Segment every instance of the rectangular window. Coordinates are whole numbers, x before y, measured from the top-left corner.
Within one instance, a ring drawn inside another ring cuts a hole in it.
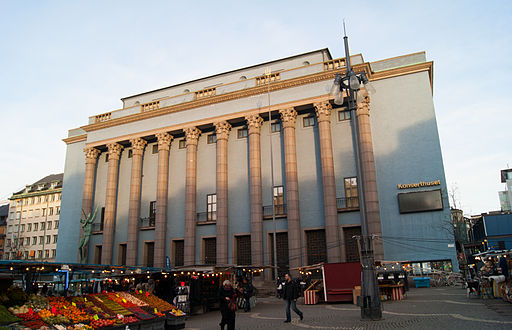
[[[50,256],[50,250],[45,250],[45,257],[47,260]]]
[[[310,127],[314,126],[316,122],[316,118],[313,116],[308,116],[303,118],[303,127]]]
[[[17,212],[16,213],[16,220],[19,220],[21,217],[21,212],[19,211]]]
[[[28,246],[30,245],[30,238],[28,237],[26,238],[25,239],[25,245]]]
[[[24,259],[27,260],[28,258],[28,253],[30,252],[26,251],[24,253]]]
[[[60,215],[60,208],[58,205],[56,208],[56,214],[59,215]]]
[[[9,225],[7,229],[7,233],[9,234],[12,233],[12,227],[14,226],[10,225]]]
[[[48,235],[46,237],[46,244],[50,244],[51,242],[51,237],[52,236]]]
[[[28,213],[28,217],[31,218],[33,217],[33,210],[30,210]]]
[[[102,207],[100,217],[100,231],[103,231],[105,216],[105,207]]]
[[[358,190],[357,177],[350,177],[344,179],[345,196],[346,200],[346,207],[349,208],[359,208]]]
[[[238,139],[247,138],[248,136],[248,130],[245,128],[241,128],[243,129],[238,129],[237,132],[237,137]]]
[[[133,154],[133,150],[131,149],[129,149],[128,152],[128,158],[132,158]]]
[[[273,133],[280,132],[281,130],[281,123],[278,121],[271,123],[271,132]]]
[[[53,222],[49,221],[47,223],[47,230],[51,230],[52,228],[52,223]]]
[[[40,230],[43,231],[45,230],[45,222],[41,222],[40,225]]]
[[[28,223],[30,224],[27,224],[27,232],[30,232],[32,229],[32,223]]]
[[[37,257],[38,259],[42,259],[43,251],[42,250],[38,250],[37,253]]]
[[[152,201],[150,202],[149,211],[149,226],[153,226],[155,225],[156,213],[156,201]]]
[[[245,235],[243,236],[237,236],[236,239],[236,244],[237,251],[236,249],[237,264],[240,265],[250,265],[252,264],[251,255],[251,242],[250,235]]]
[[[14,212],[10,212],[10,220],[14,220],[14,217],[15,213]]]
[[[212,238],[205,238],[203,239],[204,247],[203,256],[204,254],[204,264],[207,265],[215,265],[216,263],[216,238],[214,237]]]
[[[24,241],[24,240],[22,237],[19,242],[20,242],[20,247],[23,247]]]
[[[275,214],[277,215],[281,215],[286,214],[285,210],[284,193],[284,188],[281,184],[281,186],[274,186],[273,189],[274,209]]]
[[[126,260],[127,244],[125,243],[123,244],[119,244],[118,257],[118,264],[121,265],[126,265]]]
[[[284,276],[288,272],[289,258],[288,237],[286,232],[280,232],[276,234],[276,246],[277,258],[278,276]],[[269,242],[270,240],[271,247],[270,251],[274,251],[273,233],[268,235]],[[274,265],[274,253],[271,254],[272,265]]]
[[[56,244],[57,243],[58,235],[53,235],[53,244]]]
[[[350,227],[348,228],[343,228],[343,235],[345,247],[345,258],[346,262],[355,262],[360,261],[359,252],[358,241],[356,237],[361,236],[361,227]]]
[[[35,212],[35,217],[40,217],[41,211],[40,209],[36,209]]]
[[[186,141],[185,139],[181,139],[180,141],[179,139],[179,149],[185,149],[186,147]]]
[[[216,194],[211,194],[207,195],[207,221],[216,221],[216,217],[217,213],[216,214],[217,202],[217,198]]]
[[[42,245],[44,240],[44,236],[39,236],[39,245]]]
[[[182,240],[175,240],[173,241],[174,255],[174,265],[175,267],[184,265],[184,241]]]
[[[46,208],[42,208],[42,215],[43,217],[46,216]]]
[[[338,111],[338,120],[341,121],[345,121],[350,120],[351,117],[350,112],[351,111],[345,110],[341,110],[343,111]]]
[[[157,154],[158,152],[158,144],[154,144],[152,147],[152,154]]]
[[[52,216],[53,214],[53,212],[54,210],[52,206],[50,209],[49,207],[49,216]]]
[[[11,244],[11,239],[7,239],[6,241],[6,245],[8,248]]]
[[[59,223],[58,219],[57,221],[56,219],[54,222],[54,229],[58,229]]]
[[[94,263],[97,264],[101,264],[102,246],[103,245],[96,245],[94,251]]]
[[[34,236],[32,239],[32,245],[36,245],[37,243],[37,236]]]
[[[145,242],[144,244],[143,257],[143,265],[147,267],[153,267],[154,261],[154,242]]]
[[[217,139],[216,141],[216,134],[211,134],[207,136],[207,142],[208,144],[212,144],[216,143]]]
[[[307,260],[309,265],[317,264],[323,262],[327,262],[327,254],[326,245],[325,230],[321,229],[322,230],[316,230],[306,231],[307,253]]]
[[[25,230],[25,224],[22,224],[21,227],[21,232],[24,232]]]
[[[23,211],[22,214],[22,218],[25,219],[27,218],[27,211]]]
[[[53,194],[51,195],[50,196],[50,202],[53,202],[55,199],[55,195]]]
[[[55,258],[56,256],[56,249],[52,249],[52,258]]]
[[[16,223],[14,226],[14,233],[18,233],[19,227],[18,223],[17,225]]]

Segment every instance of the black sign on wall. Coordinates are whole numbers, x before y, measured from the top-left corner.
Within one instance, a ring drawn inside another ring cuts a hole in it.
[[[437,188],[437,190],[424,191],[404,193],[399,193],[398,196],[399,209],[400,213],[408,213],[421,212],[442,210],[443,206],[441,190]]]

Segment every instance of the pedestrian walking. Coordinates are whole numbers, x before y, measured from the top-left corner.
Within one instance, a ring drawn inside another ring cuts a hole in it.
[[[303,314],[296,306],[296,301],[300,294],[299,284],[291,278],[290,274],[287,273],[285,276],[285,281],[283,291],[283,297],[286,302],[286,320],[283,322],[287,323],[291,322],[291,317],[290,306],[296,314],[300,316],[300,320],[303,320]]]
[[[222,287],[218,290],[218,297],[220,304],[220,309],[222,317],[221,321],[219,324],[221,329],[224,330],[227,324],[227,330],[235,330],[236,305],[236,293],[229,280],[225,280]]]
[[[245,302],[244,306],[244,310],[245,312],[249,312],[251,310],[250,303],[250,298],[252,297],[254,289],[252,284],[247,281],[249,280],[245,279],[243,281],[242,290],[244,301]]]

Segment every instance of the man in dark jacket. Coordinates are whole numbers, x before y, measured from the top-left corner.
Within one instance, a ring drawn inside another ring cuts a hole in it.
[[[221,321],[219,324],[222,330],[224,330],[227,323],[227,330],[235,330],[235,319],[236,315],[235,311],[236,301],[236,294],[229,280],[225,280],[222,287],[218,290],[218,297],[220,304],[220,309],[222,317]]]
[[[290,274],[285,274],[285,282],[283,290],[283,297],[286,302],[286,320],[283,322],[287,323],[291,322],[291,317],[290,306],[296,314],[300,316],[300,320],[303,320],[303,314],[296,306],[296,301],[300,294],[300,290],[299,286],[296,282],[292,280]]]

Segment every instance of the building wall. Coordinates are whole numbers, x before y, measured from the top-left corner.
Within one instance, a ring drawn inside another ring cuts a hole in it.
[[[429,73],[422,71],[373,81],[377,94],[371,96],[370,114],[382,227],[385,258],[389,260],[408,260],[412,261],[450,259],[456,264],[455,248],[449,247],[449,236],[442,228],[450,218],[443,164],[432,99]],[[311,99],[327,95],[332,85],[332,80],[322,80],[300,86],[284,88],[271,93],[271,104],[275,106],[305,100],[305,107],[298,107],[299,114],[295,125],[301,226],[303,230],[324,227],[322,185],[318,127],[303,127],[303,117],[314,113]],[[264,111],[268,104],[267,94],[253,96],[194,108],[87,132],[86,142],[89,147],[100,147],[107,142],[126,140],[132,135],[151,135],[161,127],[169,131],[180,130],[185,125],[205,125],[216,121],[223,116],[242,116],[251,111]],[[237,139],[238,126],[232,129],[228,142],[229,236],[250,232],[250,213],[248,158],[248,139]],[[167,217],[167,238],[166,253],[171,254],[171,240],[184,238],[185,193],[185,150],[177,147],[182,136],[177,135],[170,148]],[[331,131],[336,182],[336,197],[345,198],[344,178],[356,176],[354,149],[350,121],[338,121],[337,108],[331,113]],[[444,209],[440,211],[406,214],[399,214],[397,198],[399,184],[440,180]],[[273,133],[269,137],[269,122],[265,121],[261,129],[261,152],[263,205],[272,205],[272,194],[270,168],[270,138],[272,142],[274,168],[274,185],[284,185],[284,162],[282,133]],[[206,212],[206,195],[216,191],[216,146],[207,144],[207,133],[202,133],[198,143],[196,212]],[[126,242],[131,161],[126,150],[120,155],[114,257],[119,243]],[[64,186],[64,190],[79,201],[83,184],[84,159],[82,142],[68,144],[65,178],[75,178]],[[158,155],[153,153],[151,140],[143,155],[142,186],[140,217],[149,215],[149,202],[156,200],[156,174]],[[95,183],[94,204],[101,209],[105,203],[107,164],[103,152],[98,159]],[[216,235],[215,224],[196,226],[196,261],[201,262],[201,238]],[[415,54],[408,60],[402,59],[376,65],[380,71],[403,65],[409,65],[424,61],[424,55]],[[360,225],[359,211],[337,213],[340,226]],[[62,201],[74,209],[66,214],[66,228],[76,233],[80,229],[72,219],[79,213],[79,206],[72,204],[71,199]],[[65,240],[58,254],[59,261],[76,261],[76,255],[69,252],[73,240]],[[163,96],[161,90],[124,99],[126,105],[136,100],[142,103]],[[154,241],[154,230],[144,230],[139,233],[139,264],[141,264],[144,241]],[[264,248],[268,247],[268,233],[273,231],[273,221],[263,220]],[[277,231],[287,231],[287,219],[276,219]],[[102,236],[100,232],[91,237],[91,247],[102,242]],[[189,85],[183,84],[178,88],[200,87],[196,81]],[[263,71],[261,67],[249,70],[248,76]],[[229,239],[230,259],[233,255],[233,240]],[[90,248],[90,261],[95,252]],[[264,261],[269,263],[267,250]]]

